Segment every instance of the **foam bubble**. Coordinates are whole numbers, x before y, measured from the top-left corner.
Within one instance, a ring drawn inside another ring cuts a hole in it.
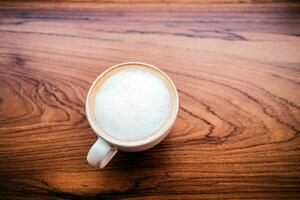
[[[158,76],[151,72],[140,68],[126,68],[110,76],[102,85],[95,95],[95,114],[97,123],[101,126],[106,133],[113,137],[121,140],[134,141],[145,139],[154,134],[160,129],[167,120],[171,111],[171,95],[166,85]]]

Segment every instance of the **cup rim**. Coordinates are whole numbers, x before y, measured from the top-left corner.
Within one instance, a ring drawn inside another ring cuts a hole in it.
[[[124,62],[119,64],[118,64],[111,67],[106,70],[97,77],[92,84],[88,92],[86,99],[86,115],[89,123],[91,127],[95,134],[103,139],[107,142],[111,144],[116,146],[127,147],[138,147],[146,145],[155,141],[163,136],[167,132],[171,129],[176,120],[179,108],[179,99],[177,90],[172,80],[168,77],[166,73],[161,70],[157,67],[143,62]],[[98,81],[111,71],[115,69],[127,65],[142,65],[142,66],[151,68],[157,71],[165,77],[169,82],[174,92],[175,96],[175,103],[174,101],[175,108],[174,113],[167,122],[167,124],[154,134],[144,139],[135,141],[126,141],[122,140],[112,137],[102,129],[100,130],[99,131],[100,127],[96,125],[94,120],[93,119],[89,102],[93,88],[95,87]]]

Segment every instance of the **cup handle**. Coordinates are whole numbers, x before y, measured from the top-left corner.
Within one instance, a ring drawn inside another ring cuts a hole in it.
[[[95,143],[91,148],[88,153],[87,158],[88,163],[93,166],[96,167],[100,168],[104,168],[106,165],[112,158],[117,152],[117,148],[116,147],[109,144],[101,138],[99,136],[97,140]]]

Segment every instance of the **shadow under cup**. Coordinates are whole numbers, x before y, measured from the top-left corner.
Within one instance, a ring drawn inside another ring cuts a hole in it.
[[[119,150],[130,152],[142,151],[151,148],[157,144],[166,137],[173,125],[176,119],[178,111],[179,104],[179,100],[176,88],[170,78],[163,72],[159,69],[151,65],[143,63],[135,62],[130,62],[117,65],[110,68],[104,72],[95,80],[90,89],[87,96],[86,103],[86,112],[87,118],[91,127],[96,134],[102,139],[111,145],[115,147]],[[96,122],[95,107],[95,98],[97,91],[101,90],[102,84],[110,77],[116,73],[122,70],[130,68],[136,68],[145,70],[153,74],[163,81],[168,90],[171,97],[171,110],[168,117],[166,121],[159,130],[152,134],[148,137],[144,139],[138,140],[121,140],[112,136],[103,129],[100,124]]]

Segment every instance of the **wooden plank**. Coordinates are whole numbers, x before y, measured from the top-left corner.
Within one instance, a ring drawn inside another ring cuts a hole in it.
[[[300,140],[299,136],[300,122],[300,12],[298,3],[239,3],[231,0],[231,3],[173,4],[122,4],[74,3],[5,2],[0,5],[0,197],[5,199],[64,199],[89,198],[110,199],[118,198],[151,199],[248,198],[254,199],[287,198],[299,198],[300,176]],[[139,153],[119,153],[105,169],[100,171],[89,166],[86,161],[86,154],[96,139],[86,120],[84,105],[87,92],[94,79],[108,67],[124,61],[141,61],[159,66],[172,78],[178,89],[181,102],[179,116],[171,133],[163,142],[153,149]]]

